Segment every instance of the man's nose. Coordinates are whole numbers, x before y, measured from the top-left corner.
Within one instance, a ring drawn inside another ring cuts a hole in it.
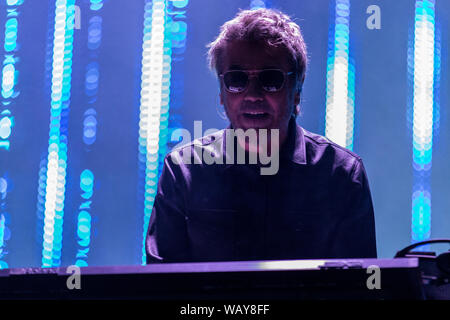
[[[250,76],[248,82],[249,80],[247,91],[246,89],[244,100],[253,101],[258,101],[263,100],[263,90],[256,76]]]

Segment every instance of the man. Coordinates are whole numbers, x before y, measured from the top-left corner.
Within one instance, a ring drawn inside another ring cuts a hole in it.
[[[295,122],[307,63],[306,48],[299,27],[281,12],[267,9],[241,11],[234,19],[225,23],[218,38],[210,44],[209,55],[211,67],[217,74],[220,84],[220,100],[230,121],[229,129],[258,130],[257,143],[237,137],[237,149],[244,149],[246,157],[264,151],[277,155],[278,169],[270,174],[262,174],[263,163],[240,163],[223,161],[231,154],[232,160],[236,159],[235,146],[230,143],[236,136],[227,135],[229,130],[222,130],[174,150],[166,157],[150,221],[146,242],[147,262],[167,262],[338,258],[353,258],[376,257],[376,246],[373,207],[366,174],[360,157],[320,136],[304,130]],[[267,147],[261,148],[263,137],[260,129],[278,133],[270,136]],[[215,163],[201,161],[205,155],[217,157]]]

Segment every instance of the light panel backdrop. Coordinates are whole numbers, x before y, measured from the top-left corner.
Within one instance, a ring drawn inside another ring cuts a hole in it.
[[[174,128],[186,128],[193,133],[194,121],[202,120],[203,130],[226,127],[218,97],[218,83],[206,64],[206,45],[217,36],[220,26],[242,9],[265,7],[280,9],[296,19],[302,28],[308,48],[310,61],[302,96],[301,115],[297,121],[308,130],[322,134],[356,152],[363,158],[369,178],[375,210],[378,254],[381,258],[392,258],[396,251],[415,241],[450,236],[450,193],[448,97],[448,19],[450,15],[450,2],[442,0],[317,0],[228,0],[2,0],[0,7],[0,44],[1,78],[0,117],[0,268],[33,266],[102,265],[128,265],[144,263],[143,239],[150,215],[163,157],[177,142],[170,139]]]

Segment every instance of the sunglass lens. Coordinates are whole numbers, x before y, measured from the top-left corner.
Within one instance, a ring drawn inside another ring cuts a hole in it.
[[[284,81],[284,75],[281,71],[275,70],[266,70],[261,72],[259,76],[259,80],[263,89],[269,92],[274,92],[279,90],[282,88]]]
[[[231,71],[224,74],[224,82],[228,90],[232,92],[240,92],[244,91],[247,85],[248,79],[248,77],[246,73],[242,71]]]

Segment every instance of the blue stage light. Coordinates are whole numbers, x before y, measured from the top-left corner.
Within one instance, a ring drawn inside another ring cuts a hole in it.
[[[414,40],[408,51],[408,69],[412,90],[412,115],[409,119],[412,131],[412,145],[414,184],[413,183],[412,202],[411,241],[416,242],[429,239],[431,235],[431,188],[430,181],[432,162],[433,135],[438,132],[434,128],[439,122],[439,112],[435,112],[434,107],[439,104],[438,96],[434,95],[438,92],[440,77],[440,43],[436,39],[437,30],[435,24],[435,0],[417,0],[415,7]]]
[[[11,117],[6,117],[0,118],[0,138],[5,140],[9,138],[10,137],[13,125],[13,121]]]
[[[185,10],[179,11],[189,5],[187,0],[175,1],[155,0],[146,2],[144,10],[144,17],[142,61],[142,71],[139,131],[139,152],[138,157],[142,173],[141,178],[145,181],[143,186],[144,216],[142,250],[142,264],[146,264],[145,241],[147,229],[157,189],[157,181],[163,165],[163,160],[168,151],[167,145],[169,140],[169,104],[171,95],[172,59],[183,60],[180,55],[184,53],[186,41],[187,25],[185,21]]]
[[[7,5],[10,6],[15,6],[19,5],[23,3],[23,0],[7,0]]]
[[[80,206],[80,211],[78,215],[77,229],[78,243],[79,247],[77,251],[77,260],[76,264],[86,266],[88,265],[88,258],[87,253],[89,252],[89,248],[91,240],[91,219],[90,206],[92,202],[91,199],[93,193],[94,181],[94,174],[90,170],[86,169],[80,174],[80,188],[83,192],[82,197],[85,201],[82,202]]]
[[[20,11],[19,5],[24,1],[21,0],[8,0],[5,12],[6,16],[4,35],[4,55],[1,82],[1,106],[8,108],[6,109],[0,109],[0,153],[10,150],[11,144],[10,140],[12,136],[14,124],[15,99],[19,96],[19,91],[15,89],[18,81],[17,76],[16,64],[19,59],[18,53],[19,47],[17,42]],[[9,215],[6,209],[8,205],[7,203],[8,185],[12,185],[7,171],[5,176],[0,178],[0,269],[8,267],[8,263],[2,260],[8,252],[6,243],[10,239],[11,233],[9,226]],[[1,153],[1,157],[6,157],[7,155]]]
[[[90,4],[90,9],[94,11],[96,11],[100,10],[103,6],[103,0],[90,0],[91,6]]]
[[[189,1],[190,0],[169,0],[175,8],[185,8],[187,5]]]
[[[6,21],[5,26],[5,39],[4,48],[6,52],[11,52],[15,50],[17,45],[16,40],[17,42],[18,22],[16,18],[10,18]]]
[[[350,1],[348,0],[335,0],[335,8],[334,27],[330,29],[328,58],[327,63],[327,78],[325,132],[325,136],[336,143],[351,150],[353,149],[354,124],[354,67],[350,59]]]
[[[97,131],[97,116],[96,105],[100,75],[100,66],[98,60],[98,53],[102,40],[102,18],[99,11],[103,6],[102,0],[91,0],[90,8],[93,15],[89,18],[88,37],[87,48],[91,51],[90,60],[86,67],[85,82],[85,92],[89,107],[84,113],[83,128],[83,141],[85,145],[85,151],[88,152],[92,149],[88,148],[95,143]],[[91,207],[94,190],[94,174],[90,169],[85,169],[80,175],[81,202],[79,207],[80,211],[78,217],[77,230],[78,242],[77,240],[78,247],[75,264],[79,266],[88,266],[88,254],[90,250],[91,238]]]
[[[74,0],[56,0],[55,8],[53,58],[51,97],[51,112],[46,177],[46,184],[44,210],[44,237],[42,255],[42,267],[49,267],[59,266],[61,256],[65,193],[67,152],[67,125],[65,109],[68,109],[70,101],[72,62],[74,15],[75,11]],[[44,242],[51,242],[50,251]]]
[[[102,35],[102,19],[100,16],[96,15],[89,20],[88,35],[88,47],[90,50],[94,50],[98,48],[100,46]]]

